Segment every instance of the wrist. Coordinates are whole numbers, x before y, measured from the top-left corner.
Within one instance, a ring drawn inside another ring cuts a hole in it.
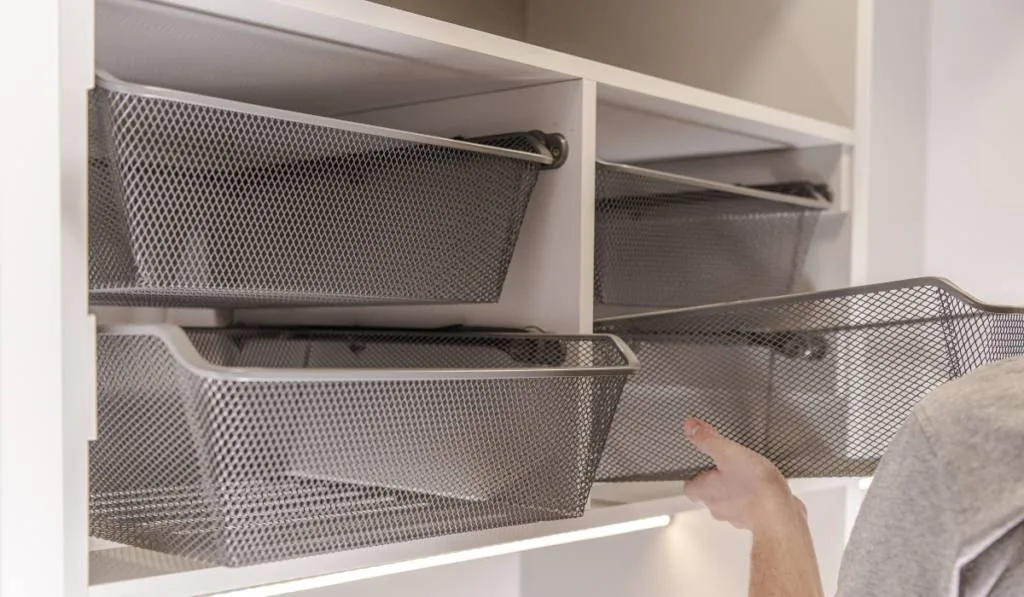
[[[791,532],[795,528],[801,528],[806,527],[806,511],[802,501],[790,493],[787,488],[787,492],[778,494],[767,499],[762,502],[762,507],[751,529],[755,535],[765,535]]]

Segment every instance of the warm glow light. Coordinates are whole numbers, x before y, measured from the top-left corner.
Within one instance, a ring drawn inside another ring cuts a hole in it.
[[[359,569],[214,594],[208,597],[272,597],[389,575],[504,555],[552,546],[618,535],[668,526],[671,521],[671,516],[663,515],[643,519],[522,540],[395,563]]]

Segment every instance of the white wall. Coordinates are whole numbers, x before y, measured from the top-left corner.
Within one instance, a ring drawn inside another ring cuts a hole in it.
[[[1024,305],[1024,154],[1021,143],[1024,138],[1024,3],[1012,0],[933,0],[930,78],[929,157],[927,176],[926,239],[925,263],[928,273],[947,276],[984,300]]]

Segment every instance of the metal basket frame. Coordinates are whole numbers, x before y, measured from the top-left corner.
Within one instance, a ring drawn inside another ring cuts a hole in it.
[[[724,434],[767,456],[789,477],[855,477],[871,475],[889,442],[917,404],[932,389],[984,365],[1024,354],[1024,308],[986,304],[943,278],[925,277],[849,288],[610,317],[595,321],[595,330],[618,334],[634,349],[643,366],[627,383],[598,474],[599,481],[685,480],[712,466],[711,460],[693,450],[681,435],[681,423],[688,415],[716,419]]]
[[[626,343],[617,336],[610,334],[593,334],[585,336],[543,335],[524,332],[436,332],[428,330],[350,330],[354,338],[364,333],[376,336],[401,338],[411,334],[443,338],[470,339],[474,338],[547,339],[554,341],[570,338],[603,338],[612,342],[627,362],[621,366],[586,368],[469,368],[465,369],[431,368],[386,369],[382,368],[358,369],[225,367],[212,364],[202,357],[181,327],[169,324],[114,324],[101,326],[98,331],[100,335],[157,337],[165,343],[167,349],[191,374],[213,381],[274,381],[324,382],[339,381],[382,381],[416,379],[486,379],[563,377],[605,375],[628,375],[637,369],[639,362]],[[272,331],[276,328],[260,328],[261,332]]]
[[[105,305],[226,308],[366,304],[497,303],[539,171],[561,167],[569,151],[562,134],[527,131],[471,139],[445,138],[100,78],[92,95],[90,118],[90,301]]]
[[[549,167],[558,167],[556,158],[551,155],[548,140],[537,138],[533,144],[535,152],[522,151],[493,144],[482,144],[469,139],[448,138],[374,125],[298,112],[166,88],[125,82],[103,74],[97,79],[95,86],[104,90],[155,99],[201,105],[213,108],[299,123],[411,142],[418,144],[452,148],[533,162]],[[506,136],[495,135],[481,140],[496,141]],[[565,139],[559,135],[554,135],[553,140],[560,143]]]
[[[380,544],[582,515],[625,378],[638,366],[634,355],[620,339],[606,335],[571,336],[521,333],[402,331],[317,328],[181,328],[164,324],[103,326],[100,330],[100,376],[99,439],[91,445],[91,534],[102,538],[228,566],[240,566]],[[317,364],[333,361],[336,349],[367,366],[333,370]],[[309,349],[324,340],[330,359],[311,358]],[[267,359],[285,366],[232,366]],[[249,359],[236,360],[248,346],[254,350]]]
[[[826,210],[833,207],[831,200],[811,185],[807,185],[806,189],[810,197],[764,190],[751,186],[746,186],[720,182],[681,174],[673,173],[632,165],[597,160],[597,165],[610,171],[614,171],[693,188],[722,192],[727,194],[758,199],[813,209]]]
[[[921,276],[914,278],[821,291],[810,291],[771,297],[723,302],[711,305],[646,311],[642,313],[613,316],[595,320],[595,325],[605,325],[647,318],[688,313],[713,314],[730,310],[738,307],[784,305],[808,299],[819,300],[856,296],[891,290],[923,286],[932,286],[947,292],[960,300],[965,304],[980,311],[996,314],[1024,315],[1024,307],[992,304],[980,300],[946,278],[935,276]]]
[[[653,307],[688,307],[730,300],[759,298],[792,292],[801,271],[819,213],[833,207],[827,188],[803,182],[785,186],[802,195],[713,181],[636,166],[597,161],[595,264],[595,300],[598,304]]]

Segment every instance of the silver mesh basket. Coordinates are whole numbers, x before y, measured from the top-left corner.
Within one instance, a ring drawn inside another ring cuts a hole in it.
[[[432,137],[171,91],[103,81],[92,91],[90,122],[90,297],[94,304],[214,307],[409,302],[497,302],[539,170],[558,166],[565,158],[564,137],[533,132],[490,137],[477,142]]]
[[[581,515],[625,380],[635,367],[635,358],[615,337],[322,330],[185,329],[164,325],[107,327],[98,335],[99,433],[90,450],[91,532],[97,537],[228,566],[238,566],[351,548]]]
[[[724,184],[637,167],[598,162],[596,186],[595,301],[601,304],[676,307],[684,307],[791,293],[802,267],[820,211],[830,206],[814,185],[804,184],[770,190]]]
[[[723,434],[768,457],[788,477],[870,476],[889,443],[917,403],[931,390],[982,365],[1024,353],[1024,310],[990,307],[979,303],[942,279],[921,279],[865,287],[607,319],[597,323],[598,330],[620,335],[634,351],[643,366],[627,383],[598,473],[600,481],[687,479],[711,466],[711,461],[693,449],[682,435],[682,422],[693,415],[716,425]]]

